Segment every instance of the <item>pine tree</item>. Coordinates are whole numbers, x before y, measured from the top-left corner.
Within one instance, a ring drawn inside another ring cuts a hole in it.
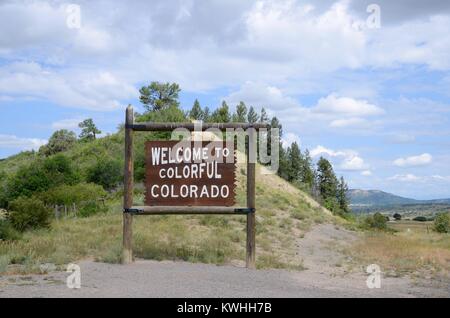
[[[348,207],[349,202],[347,197],[348,187],[343,177],[341,176],[338,186],[337,194],[337,198],[340,210],[345,213],[349,212],[349,205]]]
[[[271,129],[278,129],[279,131],[278,138],[277,143],[278,141],[279,157],[279,162],[278,175],[283,177],[285,175],[287,175],[287,162],[286,153],[281,142],[282,132],[282,126],[277,118],[278,117],[273,117],[270,123]],[[272,157],[272,139],[273,137],[272,132],[269,132],[267,138],[268,155]]]
[[[78,126],[82,129],[81,133],[78,137],[82,140],[95,140],[97,135],[102,133],[101,132],[96,126],[91,118],[90,118],[88,119],[87,119],[82,122],[80,122]]]
[[[269,118],[266,111],[264,107],[262,107],[261,110],[261,112],[259,120],[262,123],[269,123]]]
[[[314,169],[312,165],[312,160],[308,149],[306,149],[303,158],[303,163],[301,180],[307,187],[309,191],[312,191],[314,184]]]
[[[247,118],[246,119],[247,113],[247,108],[244,102],[241,101],[236,107],[236,111],[234,115],[233,113],[233,122],[246,122]]]
[[[321,197],[324,202],[325,207],[329,209],[335,213],[338,209],[337,194],[338,182],[332,167],[331,163],[325,158],[321,157],[317,163],[318,183],[318,189]]]
[[[300,181],[300,175],[303,164],[303,157],[299,147],[297,143],[295,141],[288,149],[288,162],[289,164],[288,181],[292,182],[299,181]]]
[[[156,111],[167,108],[171,106],[179,106],[178,97],[181,90],[178,84],[174,83],[169,83],[151,82],[151,84],[147,86],[143,86],[139,91],[141,95],[140,100],[148,111]]]
[[[287,152],[280,144],[279,153],[279,164],[278,175],[282,178],[286,180],[288,180],[289,176],[289,162],[287,156]]]
[[[248,117],[248,123],[254,123],[258,122],[258,115],[255,110],[253,106],[251,106],[248,112],[247,119]]]
[[[226,102],[224,101],[223,100],[221,107],[215,110],[213,113],[211,117],[214,122],[222,123],[226,123],[231,121],[230,115],[229,112],[229,108]]]
[[[208,106],[206,106],[202,112],[202,121],[205,122],[209,122],[211,118],[209,117],[211,117],[210,110]]]
[[[190,118],[196,120],[203,120],[203,113],[202,109],[198,100],[196,99],[191,110],[190,109],[189,116]]]

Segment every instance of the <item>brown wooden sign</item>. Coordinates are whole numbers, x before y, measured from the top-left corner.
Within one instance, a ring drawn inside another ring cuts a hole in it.
[[[224,142],[164,141],[148,141],[145,146],[146,156],[146,192],[145,203],[149,206],[231,206],[235,204],[235,174],[236,160],[234,150]]]

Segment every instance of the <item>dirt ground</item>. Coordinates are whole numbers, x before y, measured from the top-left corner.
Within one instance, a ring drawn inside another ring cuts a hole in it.
[[[381,287],[372,289],[367,287],[366,282],[368,276],[365,272],[366,264],[357,264],[341,251],[358,238],[358,234],[329,224],[316,226],[302,238],[297,240],[298,252],[303,259],[306,269],[302,271],[274,270],[250,270],[237,266],[228,265],[222,266],[181,262],[163,262],[139,260],[134,263],[126,266],[83,261],[79,263],[81,270],[81,289],[71,289],[66,286],[66,280],[70,273],[62,272],[54,272],[44,275],[10,276],[0,277],[0,297],[450,297],[450,287],[448,281],[441,282],[419,281],[406,277],[385,277],[381,272]]]

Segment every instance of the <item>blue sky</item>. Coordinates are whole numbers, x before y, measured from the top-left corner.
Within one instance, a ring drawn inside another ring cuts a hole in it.
[[[337,173],[345,176],[352,188],[379,189],[414,198],[423,199],[450,197],[450,32],[450,3],[446,1],[334,1],[330,0],[226,1],[78,1],[7,1],[0,2],[0,159],[23,150],[38,149],[55,130],[64,128],[78,131],[77,122],[91,116],[103,132],[112,133],[123,119],[123,110],[129,102],[139,110],[138,87],[155,80],[177,82],[182,87],[181,106],[188,109],[197,97],[202,105],[214,109],[225,99],[232,108],[241,100],[258,108],[263,106],[283,122],[285,144],[297,141],[303,148],[308,148],[315,157],[324,156],[330,159]],[[374,2],[378,5],[380,18],[366,7]]]

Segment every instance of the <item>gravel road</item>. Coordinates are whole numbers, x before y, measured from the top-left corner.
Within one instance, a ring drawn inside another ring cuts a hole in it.
[[[349,271],[344,265],[347,257],[339,252],[340,248],[359,238],[355,233],[326,224],[315,227],[297,242],[299,254],[304,261],[306,269],[302,271],[274,270],[248,270],[240,264],[221,266],[180,262],[139,260],[129,265],[108,264],[89,261],[78,262],[81,272],[81,289],[69,289],[65,283],[70,273],[62,272],[54,272],[44,275],[10,276],[0,276],[0,297],[156,297],[450,297],[450,285],[448,280],[439,282],[429,280],[413,281],[407,277],[381,277],[381,289],[369,289],[366,284],[367,277],[363,270],[368,263]]]
[[[333,277],[307,270],[299,272],[280,270],[250,270],[233,266],[220,266],[179,262],[138,261],[130,265],[114,265],[88,261],[79,263],[81,270],[81,289],[69,289],[66,285],[66,279],[69,273],[61,272],[56,272],[45,275],[21,276],[6,276],[0,278],[0,297],[187,297],[428,297],[432,296],[443,297],[449,297],[449,290],[426,288],[412,285],[408,280],[399,278],[384,278],[380,289],[367,289],[365,282],[365,276]]]

